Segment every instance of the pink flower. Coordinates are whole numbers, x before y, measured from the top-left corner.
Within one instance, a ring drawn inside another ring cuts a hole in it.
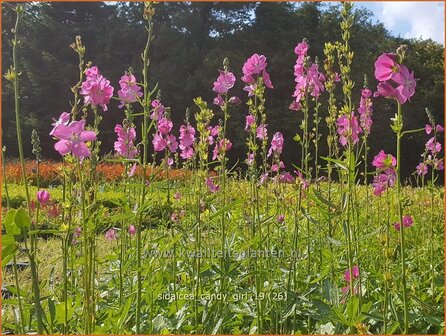
[[[86,70],[86,80],[82,84],[80,92],[84,96],[84,103],[87,104],[91,103],[94,106],[100,105],[104,111],[107,111],[107,105],[113,95],[114,88],[110,85],[110,81],[103,77],[99,72],[96,66],[90,71]]]
[[[273,138],[271,142],[271,146],[268,152],[268,157],[271,156],[272,153],[279,154],[279,156],[282,152],[284,143],[284,139],[282,133],[278,132],[276,132],[273,136]]]
[[[281,160],[278,165],[277,163],[276,165],[276,163],[271,166],[271,171],[276,172],[277,172],[281,169],[284,169],[285,167],[284,163]]]
[[[151,104],[152,108],[152,112],[150,117],[153,121],[153,119],[158,120],[163,117],[164,117],[165,109],[164,104],[163,106],[159,100],[153,100]]]
[[[179,135],[180,142],[179,149],[184,149],[193,145],[195,140],[195,132],[196,132],[193,126],[189,125],[181,125],[180,128],[180,137]]]
[[[220,187],[218,185],[214,184],[213,180],[211,178],[207,178],[206,180],[206,184],[208,187],[211,193],[215,193],[219,191],[220,189]]]
[[[39,190],[37,193],[37,199],[39,203],[43,205],[44,204],[48,203],[50,199],[50,193],[48,191],[44,190]]]
[[[75,156],[81,158],[89,157],[91,153],[89,149],[85,143],[87,141],[92,141],[96,140],[96,133],[92,131],[85,131],[85,120],[81,120],[79,121],[74,121],[67,125],[61,124],[55,129],[53,134],[56,138],[61,139],[53,146],[61,155],[65,155],[71,152]]]
[[[170,217],[171,221],[174,222],[178,222],[179,218],[178,219],[178,214],[175,212],[173,212]]]
[[[105,236],[106,240],[111,241],[116,240],[117,238],[117,234],[115,229],[112,228],[108,230],[105,234]]]
[[[219,70],[220,74],[217,79],[214,83],[213,91],[220,95],[221,94],[226,94],[230,88],[231,89],[234,85],[236,79],[233,73],[228,71],[223,71]]]
[[[164,117],[158,120],[158,130],[160,133],[164,135],[169,133],[172,130],[173,126],[173,125],[172,121],[168,120],[168,119]]]
[[[404,102],[412,97],[415,92],[416,86],[416,81],[414,77],[414,72],[410,72],[408,68],[403,65],[399,65],[399,71],[394,75],[393,79],[398,85],[397,89],[403,98],[404,96]]]
[[[352,267],[352,271],[353,277],[354,279],[359,277],[360,273],[359,271],[359,267],[356,265]],[[350,269],[347,269],[344,274],[344,277],[345,281],[350,282]]]
[[[348,115],[343,115],[338,118],[336,122],[337,128],[337,132],[340,136],[338,141],[344,146],[348,145],[348,140],[351,139],[353,144],[356,144],[359,140],[359,134],[363,132],[357,120],[356,116],[352,113],[349,119]]]
[[[423,176],[427,174],[428,172],[428,166],[423,162],[419,163],[416,167],[416,173],[419,175],[423,175]]]
[[[119,153],[123,157],[129,159],[135,158],[138,153],[138,151],[135,146],[133,142],[136,138],[136,133],[135,128],[131,127],[127,127],[127,129],[117,123],[114,130],[118,137],[117,141],[114,143],[114,147],[115,151]]]
[[[394,167],[396,167],[397,161],[396,163],[396,158],[390,154],[386,154],[382,149],[374,158],[372,162],[373,166],[379,169],[384,169]]]
[[[297,44],[294,50],[294,53],[299,56],[305,55],[306,56],[309,46],[307,45],[309,44],[304,41],[302,42]]]
[[[404,227],[410,227],[412,226],[414,222],[412,217],[408,215],[404,215],[406,216],[403,216],[402,221]]]
[[[216,143],[215,147],[214,147],[212,159],[215,160],[216,160],[219,154],[224,155],[231,147],[232,149],[232,143],[227,139],[222,139],[217,143]]]
[[[444,170],[444,164],[442,159],[434,159],[433,161],[433,165],[434,169],[441,171]]]
[[[279,216],[278,214],[277,221],[279,223],[283,223],[285,219],[285,215],[284,214],[280,214]]]
[[[70,114],[66,112],[64,112],[59,116],[58,120],[53,119],[54,121],[55,122],[51,125],[54,126],[54,127],[50,133],[48,134],[52,137],[56,129],[59,125],[68,125],[70,117]]]
[[[128,173],[128,177],[132,177],[135,173],[137,168],[137,163],[134,163]]]
[[[180,157],[184,159],[185,160],[189,160],[193,157],[195,152],[193,147],[188,147],[181,150]]]
[[[170,134],[171,135],[167,135],[166,141],[167,145],[168,148],[171,153],[175,153],[177,151],[178,147],[178,141],[177,143],[176,138],[174,135]]]
[[[380,82],[389,80],[394,78],[394,74],[398,72],[398,65],[396,62],[396,54],[384,53],[378,57],[378,58],[375,62],[375,78]]]
[[[181,198],[181,193],[179,192],[175,192],[174,197],[175,200],[180,200]]]
[[[245,130],[249,130],[251,127],[251,126],[255,124],[255,116],[251,114],[250,114],[246,116],[246,119]]]
[[[262,140],[267,138],[267,129],[265,124],[260,124],[257,128],[256,132],[256,136],[257,138]]]
[[[134,225],[130,225],[128,229],[128,233],[132,236],[134,236],[136,233],[136,229]]]
[[[396,222],[392,225],[394,226],[395,230],[400,231],[401,226],[400,223]]]
[[[264,55],[253,54],[244,64],[242,68],[243,73],[242,80],[248,85],[243,89],[248,92],[248,96],[252,96],[256,87],[256,81],[255,76],[262,76],[265,86],[272,89],[273,87],[270,77],[266,70],[267,63]]]
[[[254,154],[250,153],[249,153],[246,160],[246,162],[250,167],[254,162]]]
[[[375,97],[383,96],[381,97],[396,99],[400,104],[404,104],[405,103],[407,99],[405,99],[404,95],[403,97],[400,91],[396,89],[388,82],[382,82],[378,84],[377,90],[374,94],[374,98]]]
[[[434,155],[438,154],[441,150],[442,148],[441,143],[437,142],[435,137],[432,137],[426,144],[425,146],[427,150],[428,150]]]
[[[373,123],[371,118],[373,110],[372,106],[372,102],[370,98],[372,94],[370,90],[366,88],[362,90],[360,105],[358,109],[360,125],[366,135],[370,134],[372,123]]]
[[[302,107],[300,103],[301,102],[294,101],[290,103],[289,109],[295,111],[299,111]]]
[[[279,178],[279,182],[284,183],[294,183],[296,179],[293,176],[290,172],[285,172],[281,174],[280,174]],[[308,182],[304,181],[304,189],[306,189],[307,183]]]
[[[239,104],[241,102],[240,98],[236,96],[232,96],[229,100],[228,102],[231,104]]]
[[[167,142],[160,133],[156,133],[152,142],[155,151],[160,152],[158,151],[163,151],[166,147],[167,146]]]
[[[118,95],[122,103],[117,107],[122,108],[126,104],[135,103],[139,98],[143,96],[143,92],[140,92],[141,88],[136,83],[136,79],[134,75],[125,75],[121,77],[119,83],[121,88],[122,89],[118,90]]]
[[[440,125],[436,125],[436,132],[439,133],[443,132],[444,130],[444,128]]]
[[[215,105],[222,106],[224,105],[224,101],[221,95],[217,95],[214,99],[213,102]]]
[[[244,64],[242,70],[244,75],[247,76],[256,74],[260,74],[266,67],[267,65],[266,58],[264,55],[260,55],[256,54],[254,54],[249,58],[247,60]],[[248,83],[250,82],[245,82]]]
[[[382,173],[375,176],[372,185],[374,189],[374,195],[377,196],[381,196],[384,191],[388,189],[386,188],[392,187],[395,185],[396,177],[396,172],[393,168],[389,168]]]

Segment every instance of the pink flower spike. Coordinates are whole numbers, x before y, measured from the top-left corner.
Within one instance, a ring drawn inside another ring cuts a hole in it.
[[[306,55],[309,47],[307,43],[303,41],[297,44],[294,50],[294,53],[299,56]]]
[[[356,265],[352,267],[353,279],[358,278],[360,274],[359,269],[360,268]],[[347,269],[344,274],[344,277],[345,281],[350,282],[350,271],[351,270]]]

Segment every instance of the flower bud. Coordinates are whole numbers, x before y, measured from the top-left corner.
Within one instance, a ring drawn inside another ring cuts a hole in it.
[[[44,190],[39,190],[37,193],[37,200],[38,200],[40,204],[45,204],[49,201],[50,197],[50,195],[48,191]]]

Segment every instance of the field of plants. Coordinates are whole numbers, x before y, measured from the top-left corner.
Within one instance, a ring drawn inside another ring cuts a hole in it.
[[[150,56],[157,4],[146,2],[142,14],[148,39],[141,54],[142,74],[126,69],[118,83],[112,83],[101,74],[100,67],[84,60],[88,49],[79,35],[71,46],[79,59],[79,81],[72,86],[73,98],[66,111],[55,114],[51,134],[31,133],[34,160],[25,160],[21,128],[20,65],[17,59],[23,6],[15,6],[17,19],[13,34],[13,63],[4,76],[14,88],[18,151],[18,160],[5,162],[5,149],[2,158],[2,334],[444,334],[444,190],[437,180],[443,171],[443,128],[428,109],[419,112],[421,121],[427,115],[429,124],[421,123],[416,130],[404,126],[404,110],[417,91],[417,75],[406,66],[411,51],[403,44],[396,51],[383,50],[373,66],[377,87],[369,87],[368,82],[354,83],[350,75],[355,53],[351,49],[352,3],[343,2],[340,41],[324,43],[324,59],[319,62],[308,55],[311,41],[296,41],[294,69],[295,91],[290,93],[290,109],[301,116],[294,140],[302,161],[287,167],[282,161],[284,138],[282,132],[268,133],[268,92],[274,89],[274,78],[270,78],[266,55],[248,55],[242,69],[232,69],[228,58],[224,58],[213,85],[214,102],[207,102],[200,97],[193,99],[194,107],[187,110],[182,125],[173,125],[167,96],[161,96],[157,84],[149,81]],[[394,133],[395,153],[369,152],[368,138],[374,129],[374,113],[375,100],[390,100],[394,110],[387,118]],[[232,146],[227,124],[234,104],[245,106],[245,161],[230,166],[227,155]],[[408,183],[401,178],[402,139],[416,133],[426,136],[425,150]],[[101,119],[107,118],[109,101],[118,100],[123,122],[114,126],[116,140],[108,155],[101,155]],[[54,138],[54,150],[60,154],[60,163],[42,160],[41,137]],[[244,82],[245,97],[230,94],[236,81]],[[328,144],[328,153],[320,154],[321,142]],[[360,101],[352,99],[354,90],[360,92]],[[330,135],[322,137],[321,128],[327,129]]]

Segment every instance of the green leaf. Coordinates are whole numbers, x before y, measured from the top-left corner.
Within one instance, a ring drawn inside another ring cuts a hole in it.
[[[21,233],[21,231],[19,227],[15,224],[14,219],[15,216],[17,211],[15,209],[11,209],[5,216],[3,222],[6,232],[9,235],[17,235]],[[2,243],[4,244],[4,240]]]
[[[18,209],[14,217],[14,221],[16,225],[20,228],[22,232],[24,232],[28,231],[31,225],[31,220],[27,212],[24,208],[19,208],[21,209]]]

